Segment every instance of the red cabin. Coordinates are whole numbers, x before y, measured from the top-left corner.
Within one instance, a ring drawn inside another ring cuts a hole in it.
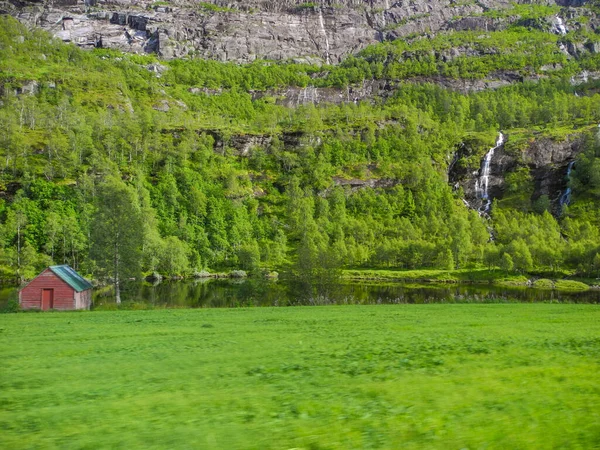
[[[59,265],[57,266],[51,266],[46,269],[23,288],[19,293],[19,302],[22,309],[34,309],[49,310],[51,309],[64,310],[89,309],[92,298],[92,285],[68,265]]]

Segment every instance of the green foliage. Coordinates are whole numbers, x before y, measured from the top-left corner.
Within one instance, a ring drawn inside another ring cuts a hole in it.
[[[233,12],[236,10],[231,8],[226,7],[222,7],[218,5],[212,3],[206,2],[199,2],[198,5],[199,9],[203,11],[216,13],[214,12]]]
[[[505,198],[495,203],[489,223],[467,209],[445,180],[452,153],[464,141],[478,149],[489,148],[499,128],[509,136],[506,150],[517,157],[530,140],[542,136],[560,139],[589,129],[600,121],[600,95],[592,84],[573,88],[567,77],[597,63],[591,55],[568,59],[558,48],[556,34],[516,27],[491,33],[456,32],[375,45],[331,68],[284,62],[257,61],[243,65],[200,60],[162,61],[161,77],[147,67],[159,63],[153,56],[127,55],[104,49],[86,52],[50,39],[44,32],[28,30],[9,17],[1,16],[0,82],[4,93],[0,110],[0,188],[4,194],[0,206],[0,270],[15,278],[29,278],[51,261],[70,264],[85,273],[108,276],[108,260],[94,254],[100,247],[94,226],[101,203],[110,208],[110,200],[99,201],[106,180],[117,179],[130,194],[130,208],[140,217],[136,232],[137,271],[183,276],[205,269],[227,271],[240,268],[253,274],[265,269],[287,270],[311,282],[327,284],[344,267],[395,269],[461,269],[505,267],[509,257],[518,272],[570,270],[589,277],[599,271],[594,258],[599,251],[600,155],[595,137],[590,132],[569,181],[574,200],[558,220],[552,216],[551,198],[542,197],[532,204],[533,184],[524,163],[508,174]],[[379,78],[395,87],[388,97],[358,103],[282,106],[276,98],[288,87],[337,87]],[[397,84],[396,80],[442,74],[448,77],[482,78],[497,70],[532,74],[551,62],[563,67],[537,82],[519,82],[503,88],[462,94],[425,81]],[[463,169],[478,165],[481,155],[475,150],[455,163]],[[460,46],[473,50],[468,57],[446,58],[443,53]],[[516,11],[522,16],[542,13],[530,5]],[[35,80],[31,95],[17,92]],[[583,40],[592,38],[574,33],[570,38]]]
[[[342,278],[350,280],[359,281],[363,280],[398,281],[426,282],[439,283],[457,283],[461,282],[493,284],[497,282],[502,283],[509,283],[513,285],[525,285],[528,279],[522,275],[514,274],[516,273],[507,274],[498,269],[489,270],[483,269],[463,269],[445,270],[437,269],[403,270],[405,271],[393,270],[355,269],[347,269],[342,272]],[[496,262],[495,266],[499,266],[499,262]]]
[[[494,9],[490,9],[484,12],[482,16],[493,18],[500,18],[509,17],[517,15],[522,19],[520,20],[529,19],[545,18],[557,15],[560,11],[560,6],[526,4],[520,5],[514,4],[512,8]]]
[[[186,242],[182,242],[177,236],[169,236],[164,240],[160,264],[158,266],[159,271],[168,275],[176,276],[177,275],[185,275],[189,270],[189,260],[188,255],[190,250]]]
[[[19,300],[17,299],[12,299],[8,301],[4,307],[0,309],[0,313],[16,313],[20,311],[20,307]]]
[[[309,9],[318,8],[319,6],[317,3],[313,2],[306,2],[304,3],[298,4],[296,8],[300,10],[305,9]]]
[[[500,262],[499,267],[507,273],[514,269],[514,264],[512,256],[508,253],[503,253]]]
[[[555,284],[552,280],[546,279],[539,279],[534,281],[533,285],[535,288],[542,289],[554,289],[555,285]]]
[[[561,290],[583,291],[589,289],[589,286],[584,283],[578,281],[572,280],[557,280],[555,283],[555,288]]]
[[[251,243],[243,245],[239,248],[237,257],[238,257],[239,264],[242,269],[252,272],[258,271],[260,267],[260,249],[258,244],[256,241],[252,241]]]
[[[119,281],[125,278],[138,275],[141,269],[140,264],[143,239],[142,230],[142,217],[136,191],[117,178],[109,178],[102,184],[98,186],[95,203],[95,209],[90,226],[92,246],[90,250],[90,255],[100,272],[110,277],[114,282],[116,289],[117,302],[120,303],[119,290]],[[171,253],[176,253],[177,249],[173,249]]]

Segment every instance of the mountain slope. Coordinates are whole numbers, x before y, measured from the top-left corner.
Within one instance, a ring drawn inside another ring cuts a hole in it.
[[[259,61],[244,65],[197,59],[159,60],[153,55],[132,55],[106,49],[85,51],[49,38],[43,30],[29,30],[8,17],[1,18],[0,52],[2,192],[2,262],[6,276],[29,275],[51,259],[72,264],[87,272],[99,271],[90,255],[90,224],[99,205],[95,192],[114,176],[135,190],[136,206],[147,223],[141,230],[142,270],[178,274],[209,268],[278,269],[288,267],[308,278],[318,278],[339,265],[358,267],[437,268],[492,266],[524,272],[567,270],[593,276],[600,261],[598,146],[595,135],[600,116],[600,97],[594,75],[600,61],[594,51],[595,36],[586,29],[557,30],[541,6],[518,6],[534,22],[530,27],[514,22],[505,29],[485,32],[453,31],[376,44],[334,66]],[[506,140],[491,159],[489,182],[491,219],[475,211],[488,201],[474,187],[481,186],[482,162],[501,130]],[[570,201],[559,204],[568,187]]]

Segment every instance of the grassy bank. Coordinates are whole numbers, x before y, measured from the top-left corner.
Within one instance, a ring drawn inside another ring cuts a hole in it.
[[[468,282],[477,283],[498,283],[502,282],[516,284],[527,284],[528,278],[522,275],[508,274],[506,272],[498,270],[476,269],[467,269],[445,270],[434,269],[400,270],[354,269],[356,270],[344,270],[342,275],[344,279],[359,280],[380,280],[403,281],[450,283]]]
[[[25,448],[296,448],[594,448],[600,441],[600,309],[595,305],[513,304],[509,305],[437,305],[133,311],[2,315],[0,321],[2,371],[0,375],[0,447],[6,449]]]
[[[496,269],[492,270],[484,269],[467,269],[445,270],[432,269],[412,270],[351,269],[342,271],[342,278],[347,280],[360,281],[372,280],[379,281],[402,281],[436,283],[476,283],[502,285],[508,286],[513,285],[527,286],[531,279],[539,278],[519,274],[509,273]],[[590,286],[584,282],[590,280],[549,280],[544,278],[533,284],[534,287],[567,290],[586,290]]]

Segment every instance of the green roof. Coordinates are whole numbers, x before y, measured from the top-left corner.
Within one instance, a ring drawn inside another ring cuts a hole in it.
[[[50,266],[50,270],[54,273],[71,287],[79,292],[93,288],[92,284],[85,279],[74,270],[74,269],[67,265],[59,265],[55,266]]]

